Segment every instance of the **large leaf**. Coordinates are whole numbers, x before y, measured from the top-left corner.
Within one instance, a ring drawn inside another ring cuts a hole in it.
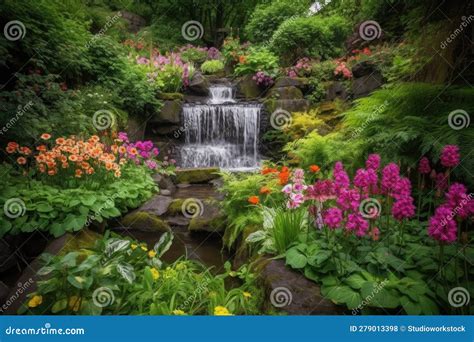
[[[326,296],[336,304],[345,304],[349,309],[353,309],[358,307],[362,303],[362,298],[359,292],[355,291],[347,286],[334,286],[329,289]]]
[[[407,315],[418,315],[421,313],[422,309],[420,303],[414,302],[409,298],[406,296],[402,296],[400,299],[400,303],[405,311]]]
[[[125,240],[113,238],[112,238],[107,241],[105,248],[104,254],[108,257],[110,257],[114,254],[127,249],[130,245],[130,241],[129,240]]]
[[[286,264],[291,266],[292,268],[299,269],[305,267],[307,263],[307,259],[305,255],[302,253],[296,248],[290,248],[286,253]]]
[[[353,274],[346,279],[345,281],[351,288],[356,289],[361,289],[362,285],[367,281],[361,274],[355,273],[357,274]]]
[[[133,266],[127,263],[121,263],[123,264],[118,264],[116,268],[118,272],[125,280],[131,284],[132,284],[136,277]]]
[[[69,275],[67,278],[68,282],[75,287],[79,289],[85,289],[89,288],[92,283],[93,279],[90,277],[83,276],[79,276]]]
[[[160,238],[158,242],[154,245],[154,250],[157,254],[158,259],[159,258],[167,252],[171,246],[173,241],[174,235],[170,232],[165,232]]]
[[[361,289],[361,294],[369,304],[371,306],[385,308],[396,308],[400,305],[400,301],[396,291],[389,290],[385,288],[382,282],[369,282],[371,281],[363,283]]]

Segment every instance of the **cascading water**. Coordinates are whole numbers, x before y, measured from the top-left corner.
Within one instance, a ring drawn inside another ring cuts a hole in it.
[[[234,93],[232,87],[224,86],[215,86],[210,88],[210,97],[207,104],[186,104],[183,108],[185,143],[180,149],[181,167],[200,167],[217,166],[224,169],[237,169],[254,168],[258,166],[258,142],[261,105],[257,104],[239,103],[234,99]]]

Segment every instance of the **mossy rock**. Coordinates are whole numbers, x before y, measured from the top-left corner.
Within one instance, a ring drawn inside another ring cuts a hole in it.
[[[249,235],[263,228],[257,225],[249,225],[244,228],[240,239],[238,244],[236,248],[236,252],[234,257],[233,264],[234,268],[240,268],[244,264],[249,262],[249,261],[254,255],[256,251],[252,251],[249,244],[246,240]]]
[[[159,217],[149,212],[143,211],[135,211],[127,215],[122,219],[121,224],[126,227],[143,231],[152,232],[163,232],[170,231],[169,225]]]
[[[70,252],[75,251],[82,249],[89,249],[94,247],[97,240],[103,238],[103,236],[95,232],[88,229],[83,229],[78,233],[73,235],[71,234],[66,234],[66,241],[63,247],[57,255],[64,255]]]
[[[182,213],[182,207],[185,200],[186,199],[179,198],[178,199],[174,199],[169,206],[167,212],[167,214],[172,216],[179,215]]]
[[[279,109],[287,111],[291,113],[294,112],[302,112],[310,110],[310,101],[303,99],[277,99],[269,98],[264,101],[263,104],[267,113],[272,113]]]
[[[180,118],[182,107],[183,102],[179,100],[168,100],[164,102],[164,103],[159,113],[157,113],[150,119],[150,123],[160,123],[175,124],[180,123],[181,118]]]
[[[285,76],[281,77],[279,77],[276,81],[274,87],[277,88],[293,86],[302,89],[306,88],[309,84],[309,80],[308,78],[300,77],[293,78]]]
[[[176,170],[176,183],[180,184],[183,183],[193,184],[206,183],[212,180],[216,179],[220,177],[218,173],[219,173],[220,169],[215,167],[211,167],[207,168],[200,168],[184,169]]]
[[[277,88],[275,87],[270,90],[268,94],[269,98],[294,100],[303,99],[303,95],[302,91],[298,88],[294,86],[289,86],[287,87],[281,87]]]
[[[246,75],[241,78],[237,83],[237,90],[238,96],[247,99],[254,99],[258,98],[262,95],[262,91],[260,88],[252,78],[254,76],[250,75]]]
[[[184,100],[184,96],[182,93],[178,93],[176,92],[174,93],[158,93],[157,97],[160,99],[165,100]]]
[[[218,233],[224,231],[226,224],[224,216],[218,215],[220,216],[209,218],[203,217],[199,217],[199,216],[191,218],[188,229],[191,232],[205,232]]]

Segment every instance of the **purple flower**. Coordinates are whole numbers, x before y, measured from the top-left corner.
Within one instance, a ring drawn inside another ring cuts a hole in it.
[[[304,197],[302,194],[298,193],[294,193],[290,194],[290,197],[287,203],[287,208],[292,209],[298,208],[303,202],[304,204]]]
[[[315,200],[320,202],[324,202],[328,200],[336,197],[335,187],[333,182],[330,180],[323,180],[325,181],[318,180],[314,185],[308,186],[307,191],[307,198]]]
[[[339,194],[339,196],[336,201],[339,207],[344,210],[351,210],[355,212],[357,212],[360,204],[360,195],[358,191],[354,189],[342,189]]]
[[[391,193],[399,181],[400,176],[399,175],[399,167],[394,163],[389,163],[389,164],[385,166],[382,172],[382,190],[387,193]]]
[[[458,165],[460,161],[460,157],[459,148],[457,145],[445,145],[441,153],[440,159],[443,166],[448,168],[457,166]]]
[[[448,243],[454,243],[457,239],[457,227],[456,223],[453,219],[453,210],[449,205],[445,204],[440,206],[435,210],[435,214],[429,219],[428,233],[432,238],[441,242]]]
[[[369,227],[369,223],[359,214],[349,214],[348,217],[346,225],[346,229],[350,231],[354,231],[357,236],[365,236],[367,233]]]
[[[343,219],[343,215],[342,211],[338,208],[331,208],[327,210],[326,211],[323,218],[324,222],[329,228],[334,229],[338,228],[340,225]]]
[[[380,155],[376,154],[370,154],[367,159],[366,162],[366,167],[367,169],[371,169],[376,171],[380,167],[380,163],[381,159]]]
[[[414,216],[415,214],[415,209],[416,209],[413,203],[413,199],[410,195],[406,197],[398,198],[395,202],[392,207],[392,214],[394,218],[400,221],[406,218],[410,218]]]
[[[431,172],[431,168],[430,163],[427,157],[424,157],[420,159],[418,170],[420,174],[428,174]]]
[[[411,183],[409,179],[405,177],[401,178],[400,178],[398,182],[394,185],[392,196],[397,200],[411,195]]]
[[[337,191],[349,187],[350,181],[349,177],[345,171],[344,172],[343,164],[340,162],[336,162],[334,168],[333,174],[334,178],[334,182]]]

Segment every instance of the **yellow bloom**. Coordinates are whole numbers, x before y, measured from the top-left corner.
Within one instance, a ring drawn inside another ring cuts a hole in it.
[[[214,308],[214,315],[219,316],[230,316],[232,315],[228,310],[226,307],[220,306],[218,306]]]
[[[81,303],[80,297],[76,296],[72,296],[69,298],[68,305],[69,309],[76,312],[80,309]]]
[[[34,295],[30,300],[28,303],[28,305],[30,308],[34,308],[42,304],[43,299],[42,296],[38,295]]]
[[[136,244],[131,244],[131,249],[134,250],[138,247],[137,246]]]
[[[187,269],[186,268],[186,264],[184,262],[180,262],[176,265],[175,269],[179,271]]]
[[[141,246],[141,249],[144,251],[148,251],[147,247],[143,246]]]
[[[246,298],[250,298],[251,297],[251,293],[247,292],[243,292],[243,296]]]
[[[155,257],[157,253],[155,251],[151,250],[148,252],[148,256],[151,258]]]
[[[173,315],[185,315],[185,312],[182,310],[177,309],[172,311]]]
[[[159,272],[156,268],[152,268],[151,271],[152,276],[154,280],[156,280],[160,277],[160,273]]]

